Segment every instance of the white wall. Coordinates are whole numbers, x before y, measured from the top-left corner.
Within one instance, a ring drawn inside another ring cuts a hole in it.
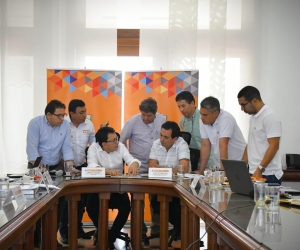
[[[300,1],[296,0],[283,1],[281,0],[268,0],[263,2],[263,10],[261,36],[261,56],[260,60],[261,70],[260,81],[259,86],[264,102],[272,107],[277,112],[281,119],[283,128],[283,134],[281,142],[281,153],[283,156],[283,165],[286,166],[284,154],[289,153],[300,153],[300,134],[299,130],[300,126],[300,110],[299,106],[300,96],[300,30],[299,26],[300,20]]]

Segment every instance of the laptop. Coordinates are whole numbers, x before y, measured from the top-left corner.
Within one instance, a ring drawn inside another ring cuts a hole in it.
[[[240,194],[250,196],[252,199],[254,196],[254,188],[253,183],[250,176],[248,168],[245,162],[243,161],[235,160],[221,159],[226,175],[230,185],[231,191]]]

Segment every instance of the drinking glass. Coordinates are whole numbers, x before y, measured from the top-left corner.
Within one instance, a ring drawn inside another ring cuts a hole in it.
[[[73,169],[74,171],[74,167],[72,162],[70,162],[66,161],[65,163],[64,161],[64,171],[65,169],[66,176],[71,176],[71,173]]]
[[[6,195],[9,188],[9,178],[7,177],[0,177],[0,198],[5,198]]]
[[[267,185],[267,183],[254,183],[254,202],[255,202],[257,207],[265,207],[265,188]]]
[[[39,167],[40,172],[43,173],[47,171],[49,171],[49,167],[48,164],[40,164]]]
[[[278,212],[279,208],[280,195],[279,186],[265,186],[265,203],[266,211],[273,212]]]
[[[218,188],[219,184],[219,171],[214,171],[216,172],[211,172],[209,178],[209,183],[210,189],[212,189],[213,190]]]
[[[177,175],[179,179],[183,179],[185,175],[185,170],[184,165],[178,165],[177,168],[178,170]]]

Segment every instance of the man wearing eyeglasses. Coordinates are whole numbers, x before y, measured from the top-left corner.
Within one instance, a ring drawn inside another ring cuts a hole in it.
[[[63,160],[72,162],[74,165],[74,157],[70,137],[70,125],[68,121],[64,120],[66,107],[63,103],[57,100],[51,100],[47,105],[45,109],[45,114],[34,118],[29,122],[27,134],[27,142],[26,149],[29,166],[34,163],[35,159],[39,156],[43,156],[42,161],[43,164],[48,164],[49,170],[58,169],[63,169]],[[59,198],[57,222],[59,223],[63,209],[64,203],[64,197]],[[35,245],[39,245],[41,228],[40,227],[40,219],[37,224],[37,228],[35,232]]]
[[[269,106],[265,105],[261,98],[259,90],[252,86],[247,86],[239,91],[237,98],[242,111],[243,111],[247,114],[251,115],[248,138],[248,145],[245,149],[242,160],[246,161],[249,165],[249,172],[255,177],[265,177],[267,183],[276,183],[281,184],[283,173],[281,166],[281,162],[279,148],[280,140],[282,133],[282,127],[280,119]]]
[[[190,151],[190,155],[191,169],[192,171],[197,170],[199,166],[200,152],[201,143],[200,126],[200,113],[199,109],[195,105],[195,101],[194,97],[192,93],[188,91],[183,91],[176,95],[175,99],[178,107],[183,116],[180,119],[180,126],[182,130],[191,133],[191,140],[189,145]],[[214,165],[214,160],[212,155],[211,155],[208,162],[208,166]]]
[[[223,170],[221,159],[225,159],[240,160],[243,154],[244,150],[246,146],[246,142],[241,131],[234,118],[231,114],[224,110],[220,109],[220,104],[218,99],[214,97],[210,96],[202,100],[200,104],[200,116],[201,114],[200,132],[202,137],[202,141],[200,161],[200,168],[199,173],[203,174],[209,158],[210,154],[211,148],[213,149],[216,163],[219,168]]]
[[[74,156],[71,143],[70,136],[70,125],[68,121],[64,120],[66,107],[63,103],[57,100],[51,100],[47,105],[45,109],[45,115],[39,116],[34,118],[29,122],[27,134],[27,144],[26,149],[28,160],[28,162],[33,163],[38,156],[43,156],[41,163],[49,165],[49,170],[57,169],[59,168],[63,169],[63,164],[60,164],[61,160],[74,162]]]
[[[88,163],[88,167],[105,167],[105,174],[113,176],[122,175],[124,170],[124,166],[123,159],[129,167],[128,172],[133,175],[137,175],[141,162],[133,157],[123,143],[119,142],[119,139],[113,128],[109,127],[101,127],[96,134],[96,142],[89,147],[87,159]],[[130,201],[127,193],[112,193],[109,202],[109,208],[118,209],[118,214],[109,232],[109,248],[114,250],[114,243],[125,223],[131,210]],[[95,226],[98,228],[99,202],[98,194],[88,194],[87,211]],[[93,243],[97,244],[97,240]]]
[[[95,133],[93,124],[87,117],[87,109],[84,102],[78,99],[74,99],[69,102],[68,109],[69,115],[65,118],[70,124],[70,131],[72,147],[73,147],[75,168],[80,171],[82,167],[86,167],[86,148],[94,142],[95,142]],[[61,242],[64,244],[68,244],[68,204],[66,201],[61,219],[59,230],[61,237]],[[89,238],[86,234],[82,228],[82,217],[84,212],[84,208],[86,204],[87,194],[81,194],[81,200],[78,204],[78,238]]]

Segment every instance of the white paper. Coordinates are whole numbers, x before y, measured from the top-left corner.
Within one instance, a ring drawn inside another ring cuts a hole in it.
[[[201,176],[200,175],[196,175],[193,180],[191,184],[190,185],[191,188],[195,188]]]
[[[53,183],[53,181],[48,171],[44,172],[43,174],[47,181],[49,185],[52,185]]]
[[[149,168],[148,176],[151,178],[172,178],[172,172],[173,172],[172,168]]]
[[[101,167],[102,168],[97,167],[99,168],[91,168],[83,167],[81,171],[81,176],[84,178],[105,178],[105,168]]]

